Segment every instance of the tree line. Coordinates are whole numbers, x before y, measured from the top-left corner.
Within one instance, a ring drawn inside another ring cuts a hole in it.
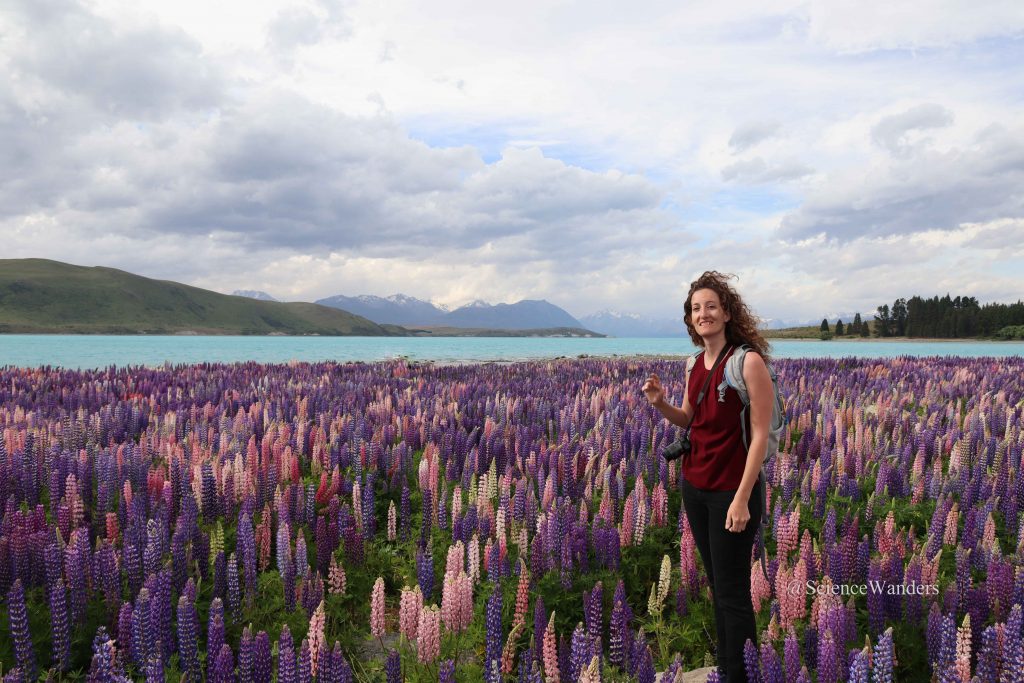
[[[884,304],[877,308],[873,329],[874,335],[878,337],[904,336],[908,337],[959,338],[991,336],[1009,326],[1024,325],[1024,302],[1019,300],[1012,304],[991,303],[980,305],[975,297],[959,296],[952,299],[948,293],[942,297],[935,296],[927,299],[918,296],[896,299],[891,306]]]

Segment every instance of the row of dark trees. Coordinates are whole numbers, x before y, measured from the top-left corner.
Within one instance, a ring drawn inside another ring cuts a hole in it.
[[[958,296],[953,299],[947,294],[926,299],[919,296],[896,299],[891,307],[887,304],[878,307],[875,318],[874,335],[880,337],[904,336],[911,337],[956,338],[990,336],[1004,327],[1024,324],[1024,302],[1019,300],[1012,304],[993,303],[980,305],[975,297]]]
[[[834,331],[834,336],[855,335],[867,338],[870,334],[869,326],[867,322],[862,321],[860,313],[856,313],[851,323],[844,325],[842,319],[838,319]],[[820,330],[823,335],[828,334],[832,334],[827,318],[822,320]]]

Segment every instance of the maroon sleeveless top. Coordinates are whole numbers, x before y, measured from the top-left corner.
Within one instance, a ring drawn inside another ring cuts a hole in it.
[[[694,487],[705,490],[730,491],[738,489],[743,475],[747,452],[743,445],[740,417],[743,405],[738,393],[732,388],[724,384],[726,363],[733,350],[732,349],[715,371],[701,404],[697,407],[697,397],[710,371],[704,365],[704,354],[698,357],[689,377],[687,392],[690,404],[694,409],[694,416],[690,426],[691,453],[684,460],[684,476]],[[720,393],[718,385],[724,386],[724,392]]]

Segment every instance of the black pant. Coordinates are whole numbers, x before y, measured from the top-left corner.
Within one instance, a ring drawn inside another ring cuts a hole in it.
[[[748,504],[750,519],[743,531],[738,533],[725,529],[726,514],[734,496],[735,491],[709,491],[696,488],[684,479],[682,488],[683,502],[690,527],[712,588],[717,634],[717,665],[726,674],[728,683],[746,683],[747,679],[743,657],[744,645],[748,638],[757,645],[756,625],[750,590],[752,550],[761,516],[760,480],[753,487]]]

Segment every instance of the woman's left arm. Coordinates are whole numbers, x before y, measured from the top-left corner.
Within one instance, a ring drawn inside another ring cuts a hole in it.
[[[750,518],[748,503],[753,487],[757,481],[766,452],[773,405],[773,390],[770,376],[764,360],[759,354],[751,352],[745,355],[743,366],[743,377],[747,388],[750,401],[750,437],[746,462],[742,478],[726,516],[726,529],[735,532],[743,532]]]

